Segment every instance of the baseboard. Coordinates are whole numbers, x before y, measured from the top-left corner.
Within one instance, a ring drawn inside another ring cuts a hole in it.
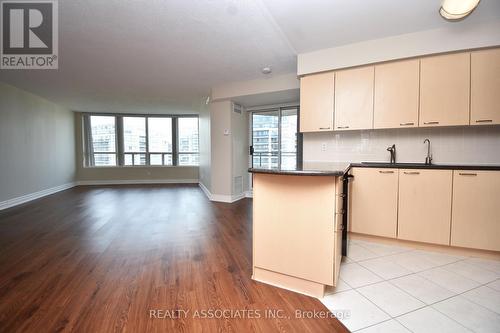
[[[147,184],[195,184],[199,183],[199,179],[144,179],[140,180],[87,180],[77,181],[76,184],[78,186],[83,186],[116,185],[124,185]]]
[[[242,199],[246,197],[246,192],[236,195],[226,195],[212,194],[200,181],[199,186],[210,201],[221,202],[228,203],[232,203]]]
[[[15,198],[0,202],[0,210],[3,210],[9,208],[26,203],[30,201],[38,199],[58,192],[63,191],[76,186],[75,182],[68,183],[58,186],[40,191],[32,193]]]
[[[206,187],[203,183],[199,182],[199,186],[204,193],[210,201],[211,199],[212,201],[211,197],[212,199],[212,195],[211,193]]]

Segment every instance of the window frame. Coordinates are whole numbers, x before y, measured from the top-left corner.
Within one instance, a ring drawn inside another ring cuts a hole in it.
[[[120,113],[82,113],[82,125],[84,136],[83,144],[84,160],[84,168],[142,168],[146,167],[150,168],[167,167],[197,167],[200,165],[178,165],[179,156],[178,143],[178,118],[196,118],[198,121],[198,147],[199,145],[199,114],[152,114]],[[116,158],[116,165],[102,166],[96,166],[94,160],[95,154],[100,154],[93,151],[93,145],[91,129],[91,116],[110,116],[115,118],[115,152],[109,154],[115,154]],[[149,147],[149,118],[171,118],[172,152],[150,152]],[[124,152],[124,128],[123,117],[136,117],[145,118],[146,134],[146,152]],[[146,154],[146,165],[134,165],[134,154]],[[162,155],[162,165],[151,165],[151,154],[156,155]],[[125,155],[132,155],[132,161],[133,165],[125,165]],[[165,162],[167,159],[166,155],[172,155],[172,165],[166,165]],[[200,154],[199,152],[190,152],[189,154]],[[188,154],[183,152],[179,154]]]

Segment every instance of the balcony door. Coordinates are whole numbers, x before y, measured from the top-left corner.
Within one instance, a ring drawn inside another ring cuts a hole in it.
[[[275,109],[252,112],[252,137],[250,151],[251,155],[252,167],[259,168],[271,168],[294,169],[300,161],[301,157],[301,142],[298,130],[298,107],[285,107]]]

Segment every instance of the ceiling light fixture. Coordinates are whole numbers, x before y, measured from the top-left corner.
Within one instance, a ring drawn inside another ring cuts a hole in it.
[[[262,73],[268,75],[266,74],[271,74],[272,72],[272,68],[269,66],[265,66],[267,67],[263,67],[261,70]]]
[[[452,21],[457,21],[463,19],[472,13],[478,5],[481,0],[443,0],[440,10],[440,15],[447,20]]]

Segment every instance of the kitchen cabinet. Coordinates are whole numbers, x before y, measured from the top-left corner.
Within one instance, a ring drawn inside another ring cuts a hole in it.
[[[354,177],[350,182],[350,227],[350,231],[358,233],[395,238],[397,230],[398,208],[398,169],[388,169],[384,168],[380,169],[370,168],[354,168],[351,172]]]
[[[453,188],[453,202],[451,232],[451,245],[456,246],[489,250],[500,251],[500,208],[499,204],[500,192],[500,172],[494,171],[458,171],[454,171]]]
[[[334,93],[335,77],[333,72],[323,73],[310,75],[300,78],[300,132],[308,132],[333,131],[334,107]]]
[[[273,285],[296,291],[316,297],[323,297],[325,286],[336,286],[341,260],[342,232],[342,214],[336,213],[336,196],[341,196],[341,177],[329,176],[284,175],[276,174],[253,173],[253,279]]]
[[[489,49],[487,50],[476,51],[471,53],[471,120],[470,118],[471,125],[481,125],[500,124],[500,49]]]
[[[451,244],[450,243],[451,207],[453,170],[441,170],[401,169],[399,172],[399,189],[398,238],[408,240],[447,245]]]
[[[375,66],[374,105],[374,128],[391,128],[414,127],[418,127],[419,89],[419,59],[412,59],[414,60],[398,61]]]
[[[419,126],[423,127],[442,126],[469,125],[470,75],[470,53],[456,53],[450,54],[421,58],[420,77],[420,103]]]
[[[335,130],[345,130],[368,129],[373,128],[373,105],[374,83],[374,66],[356,68],[336,71],[335,96]]]

